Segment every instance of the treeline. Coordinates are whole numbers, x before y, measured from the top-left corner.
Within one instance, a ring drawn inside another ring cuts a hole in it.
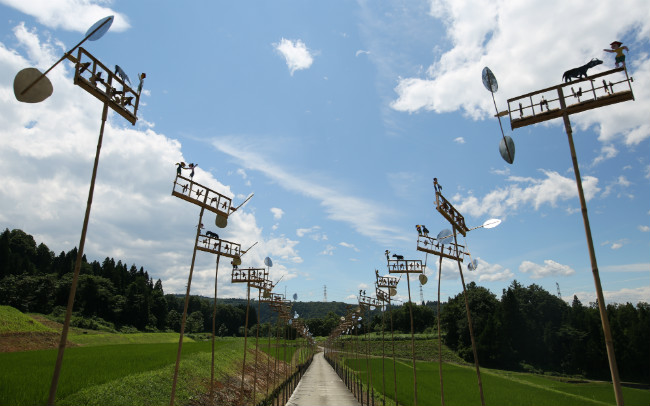
[[[180,331],[184,300],[176,295],[165,295],[161,279],[154,281],[144,269],[135,265],[127,266],[123,261],[106,258],[101,264],[97,261],[88,262],[84,254],[73,309],[75,317],[72,324],[84,328],[105,328],[126,331],[136,330],[143,331]],[[62,316],[67,305],[77,252],[77,248],[56,255],[43,243],[37,245],[32,236],[18,229],[6,230],[0,236],[0,304],[12,306],[22,311]],[[212,331],[213,301],[193,295],[189,300],[186,333]],[[220,335],[242,335],[245,322],[245,305],[226,305],[217,303],[217,328]],[[249,320],[256,320],[255,308],[250,308]]]
[[[480,363],[487,367],[534,372],[553,371],[564,374],[607,380],[611,379],[599,311],[596,302],[585,307],[575,295],[571,305],[537,285],[523,286],[515,280],[508,288],[503,290],[500,300],[487,289],[472,282],[466,287]],[[607,305],[607,309],[620,376],[623,381],[647,382],[650,377],[650,346],[648,342],[650,335],[650,304],[641,302],[635,306],[629,303]],[[473,361],[472,351],[463,295],[460,293],[450,300],[441,311],[442,330],[446,332],[444,343],[466,360]]]

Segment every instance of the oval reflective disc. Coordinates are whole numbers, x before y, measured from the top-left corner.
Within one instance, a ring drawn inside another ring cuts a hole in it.
[[[442,244],[448,244],[452,242],[453,242],[453,232],[448,229],[444,229],[438,233],[437,237],[437,241]]]
[[[482,81],[486,89],[492,93],[497,92],[498,88],[498,84],[496,78],[492,72],[488,67],[485,67],[482,72]]]
[[[227,217],[225,217],[217,215],[215,221],[215,225],[220,228],[225,228],[227,225]]]
[[[85,36],[88,40],[93,41],[100,39],[110,28],[114,20],[114,16],[110,16],[102,19],[98,21],[92,26],[86,32]]]
[[[419,275],[419,280],[421,284],[422,285],[426,285],[426,284],[428,281],[428,277],[426,275],[422,274]]]
[[[14,93],[17,100],[21,102],[30,103],[36,103],[46,100],[53,92],[53,87],[49,79],[45,76],[36,68],[26,68],[17,73],[14,82]],[[32,84],[31,88],[25,92],[23,91]],[[39,82],[34,83],[37,79]]]
[[[502,157],[507,163],[511,164],[514,162],[515,152],[515,146],[514,142],[510,136],[505,136],[500,142],[499,147],[499,151]]]

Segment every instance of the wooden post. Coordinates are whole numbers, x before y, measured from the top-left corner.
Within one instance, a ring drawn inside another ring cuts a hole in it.
[[[440,380],[441,400],[441,405],[444,406],[445,405],[444,398],[443,374],[442,369],[441,343],[441,336],[440,313],[440,295],[441,281],[442,261],[443,257],[441,255],[439,258],[438,291],[437,289],[437,323],[439,346],[438,344],[439,356],[439,376]],[[442,247],[441,252],[444,248],[444,243]]]
[[[200,213],[195,240],[190,270],[188,280],[183,313],[180,332],[179,341],[172,385],[170,401],[170,406],[174,405],[177,380],[178,373],[182,348],[184,331],[186,323],[190,292],[192,278],[196,255],[198,241],[201,229],[202,221],[202,217],[205,209],[202,206]]]
[[[240,404],[243,404],[244,390],[245,367],[246,365],[247,341],[248,324],[250,301],[250,285],[247,281],[247,303],[245,321],[244,331],[245,335],[244,348],[244,353],[242,370],[242,374],[240,392]],[[249,274],[250,276],[250,271]]]
[[[214,395],[214,351],[215,341],[216,319],[216,315],[217,311],[216,307],[217,301],[218,269],[219,265],[220,255],[217,255],[216,263],[215,280],[214,298],[213,309],[212,332],[212,344],[211,367],[211,371],[210,398],[212,399]]]
[[[106,100],[103,109],[100,130],[96,152],[85,213],[73,276],[68,301],[64,323],[60,339],[55,367],[49,393],[48,405],[53,406],[55,403],[59,377],[66,345],[71,317],[78,281],[85,243],[86,235],[93,198],[95,182],[105,126],[108,110],[108,100]]]
[[[457,260],[458,265],[462,283],[468,321],[469,329],[473,352],[476,371],[481,402],[481,406],[485,406],[483,391],[478,358],[477,349],[475,341],[470,311],[464,278],[461,265],[460,260]],[[455,227],[453,227],[454,241],[456,248],[456,256],[459,257],[458,253],[457,232]]]
[[[413,304],[411,300],[410,283],[410,278],[407,272],[407,284],[409,303],[410,316],[411,328],[411,336],[412,358],[413,371],[414,383],[414,406],[417,406],[417,379],[416,366],[414,344],[414,331],[413,308]]]
[[[613,339],[607,314],[605,302],[599,275],[598,267],[593,242],[585,199],[578,162],[572,135],[572,131],[561,86],[558,90],[560,104],[563,111],[563,117],[565,128],[567,134],[576,181],[588,247],[593,276],[596,289],[598,305],[605,340],[608,359],[615,395],[616,402],[617,406],[623,406],[624,402],[618,370],[613,344]]]

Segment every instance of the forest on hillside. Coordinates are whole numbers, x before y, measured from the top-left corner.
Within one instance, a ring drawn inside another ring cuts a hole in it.
[[[500,297],[473,282],[466,287],[477,344],[480,364],[487,367],[534,372],[546,372],[608,380],[610,376],[599,311],[596,303],[582,304],[577,297],[569,304],[535,284],[526,287],[514,280]],[[93,329],[106,328],[118,331],[179,331],[185,296],[164,293],[161,279],[154,281],[143,267],[129,266],[112,258],[89,262],[84,255],[74,307],[73,325]],[[55,255],[44,243],[37,244],[32,236],[20,230],[5,230],[0,236],[0,304],[14,307],[24,312],[33,312],[60,317],[65,313],[77,249]],[[647,382],[650,378],[650,304],[641,301],[638,305],[610,303],[607,308],[620,375],[624,381]],[[468,362],[472,362],[472,350],[462,292],[441,305],[441,323],[444,343]],[[355,306],[339,302],[296,302],[291,309],[308,325],[313,336],[327,336],[340,323],[340,317]],[[240,299],[218,299],[215,331],[219,336],[243,335],[247,301]],[[392,314],[375,309],[363,318],[372,332],[390,331],[390,319],[396,332],[409,333],[411,324],[408,303],[392,307]],[[186,333],[212,332],[213,301],[209,298],[190,296]],[[435,333],[436,319],[436,302],[412,306],[416,333]],[[277,323],[275,315],[265,303],[260,309],[263,337],[267,334],[269,325]],[[257,301],[250,301],[249,326],[253,329],[257,319]]]

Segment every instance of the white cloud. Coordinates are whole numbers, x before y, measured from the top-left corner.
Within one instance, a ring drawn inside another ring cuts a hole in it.
[[[0,170],[9,176],[0,184],[0,220],[6,227],[23,229],[45,243],[55,252],[66,251],[78,245],[82,219],[86,204],[89,178],[92,169],[100,123],[102,103],[73,85],[72,71],[63,63],[47,75],[56,90],[50,98],[39,104],[22,104],[14,99],[12,80],[15,72],[38,61],[56,58],[52,42],[42,43],[37,34],[19,24],[14,30],[20,49],[26,49],[29,60],[0,42]],[[184,292],[191,260],[199,210],[196,206],[171,196],[171,184],[175,174],[175,163],[184,160],[180,143],[154,131],[147,123],[139,123],[133,128],[120,117],[111,113],[106,124],[85,248],[88,259],[102,261],[106,256],[145,267],[153,279],[162,279],[166,293]],[[243,257],[244,262],[258,267],[266,256],[273,256],[275,264],[270,275],[276,280],[283,275],[285,280],[295,277],[296,271],[291,267],[301,260],[296,248],[298,242],[284,237],[268,239],[263,236],[254,215],[247,212],[245,206],[229,216],[227,229],[216,229],[213,213],[205,212],[203,222],[207,230],[216,231],[222,239],[239,242],[244,250],[259,240],[258,245]],[[192,284],[192,293],[211,295],[214,288],[215,256],[198,252]],[[230,187],[221,183],[199,165],[194,180],[229,197],[235,197]],[[220,295],[243,296],[243,288],[229,284],[228,262],[222,258],[219,271]]]
[[[600,270],[608,272],[646,272],[650,271],[650,263],[635,263],[633,264],[612,265],[604,266],[600,267]]]
[[[335,247],[331,245],[328,244],[325,249],[321,252],[320,251],[320,255],[325,255],[332,256],[335,249]]]
[[[357,248],[356,248],[354,244],[352,244],[344,242],[340,242],[339,245],[344,247],[352,249],[356,252],[360,252],[361,251]]]
[[[365,50],[361,50],[361,49],[356,51],[355,56],[357,57],[362,54],[370,55],[370,51]]]
[[[461,202],[455,205],[459,211],[477,217],[487,214],[493,217],[503,217],[508,214],[512,214],[523,205],[531,205],[536,211],[545,204],[556,208],[558,201],[577,201],[577,191],[574,179],[565,177],[554,171],[541,170],[547,178],[541,179],[510,176],[508,179],[512,184],[503,188],[499,188],[490,192],[480,199],[470,194],[466,198],[456,194],[453,199]],[[588,202],[599,191],[597,178],[590,176],[584,176],[582,180],[585,197]]]
[[[310,234],[315,232],[318,230],[320,230],[320,226],[312,226],[314,227],[306,228],[300,228],[296,230],[296,234],[298,237],[302,237],[308,234]]]
[[[645,283],[636,288],[623,288],[619,290],[611,291],[603,291],[606,303],[622,303],[620,304],[629,303],[636,304],[640,302],[648,302],[648,298],[650,298],[650,285]],[[595,291],[579,291],[574,293],[583,304],[596,302],[596,295]]]
[[[532,279],[538,279],[550,276],[568,276],[573,274],[576,272],[571,267],[556,262],[552,260],[545,260],[543,265],[533,263],[530,261],[524,261],[520,264],[519,269],[521,272],[528,273]]]
[[[346,194],[331,186],[320,184],[314,181],[315,177],[290,171],[269,160],[269,154],[261,155],[253,151],[260,150],[267,150],[268,146],[256,148],[251,147],[251,140],[241,136],[224,136],[213,140],[213,146],[218,150],[242,161],[243,165],[249,169],[259,171],[278,183],[284,189],[318,200],[330,219],[346,223],[360,234],[371,238],[380,243],[393,243],[397,240],[402,241],[410,241],[410,238],[400,236],[399,228],[386,225],[385,219],[395,217],[395,209],[383,206],[373,201]],[[340,180],[330,182],[336,185]],[[277,140],[273,140],[276,145]],[[326,239],[325,235],[322,239]]]
[[[439,57],[433,61],[424,75],[400,78],[395,89],[397,97],[390,105],[394,110],[412,113],[424,110],[440,113],[460,111],[475,119],[485,118],[495,113],[490,95],[479,79],[483,68],[489,66],[499,81],[497,103],[502,110],[507,98],[560,83],[563,71],[583,64],[596,56],[605,62],[591,72],[598,72],[613,68],[613,57],[603,51],[613,38],[626,38],[628,47],[637,49],[643,45],[650,33],[647,0],[631,0],[622,9],[619,2],[611,0],[600,2],[596,9],[585,1],[566,2],[559,0],[532,3],[506,2],[494,0],[430,0],[430,16],[445,23],[448,41]],[[626,145],[633,146],[650,137],[650,128],[646,116],[650,106],[650,87],[635,83],[635,102],[622,103],[572,116],[573,124],[581,130],[595,125],[600,133],[599,140],[608,145],[620,138]],[[628,72],[635,77],[650,77],[650,55],[640,52],[628,57]],[[530,31],[530,27],[535,27],[535,35],[521,35]],[[617,15],[617,24],[611,24],[612,15]],[[561,120],[555,120],[556,125],[561,125]]]
[[[592,166],[594,166],[607,159],[609,159],[613,158],[618,154],[618,150],[612,145],[610,144],[606,144],[601,147],[601,154],[595,158],[593,162],[592,161]]]
[[[465,144],[465,139],[462,137],[458,137],[454,139],[454,143],[455,142],[459,144]]]
[[[630,241],[626,239],[619,239],[621,240],[613,241],[606,241],[600,244],[603,246],[609,245],[612,250],[617,250],[621,248]]]
[[[0,2],[7,6],[12,7],[24,13],[35,17],[41,24],[53,28],[60,28],[85,33],[96,22],[111,15],[115,17],[112,25],[109,31],[121,32],[127,30],[130,26],[126,17],[122,14],[101,5],[109,2],[102,0],[32,0],[28,1],[20,0],[0,0]]]
[[[271,213],[273,214],[273,218],[277,220],[281,219],[284,213],[284,212],[282,209],[273,207],[275,208],[273,208],[270,209]]]
[[[639,231],[644,232],[650,232],[650,226],[644,225],[639,225],[638,227]]]
[[[303,41],[299,39],[295,41],[287,40],[289,39],[282,38],[280,42],[273,44],[274,48],[285,58],[288,67],[292,76],[296,70],[308,69],[313,64],[313,57]]]
[[[506,281],[514,278],[514,273],[508,269],[498,264],[491,264],[480,258],[476,258],[478,263],[477,267],[475,271],[469,271],[467,267],[467,263],[462,263],[464,277],[467,282],[472,281],[485,282]],[[457,262],[446,259],[442,261],[442,280],[460,280],[460,274]],[[427,267],[426,275],[432,276],[437,280],[438,276],[437,261],[435,266]]]
[[[631,184],[631,183],[625,176],[621,175],[616,179],[616,180],[610,183],[606,186],[604,191],[601,196],[605,197],[610,195],[614,189],[618,189],[620,190],[624,188],[628,188]],[[618,196],[620,197],[620,193]]]

